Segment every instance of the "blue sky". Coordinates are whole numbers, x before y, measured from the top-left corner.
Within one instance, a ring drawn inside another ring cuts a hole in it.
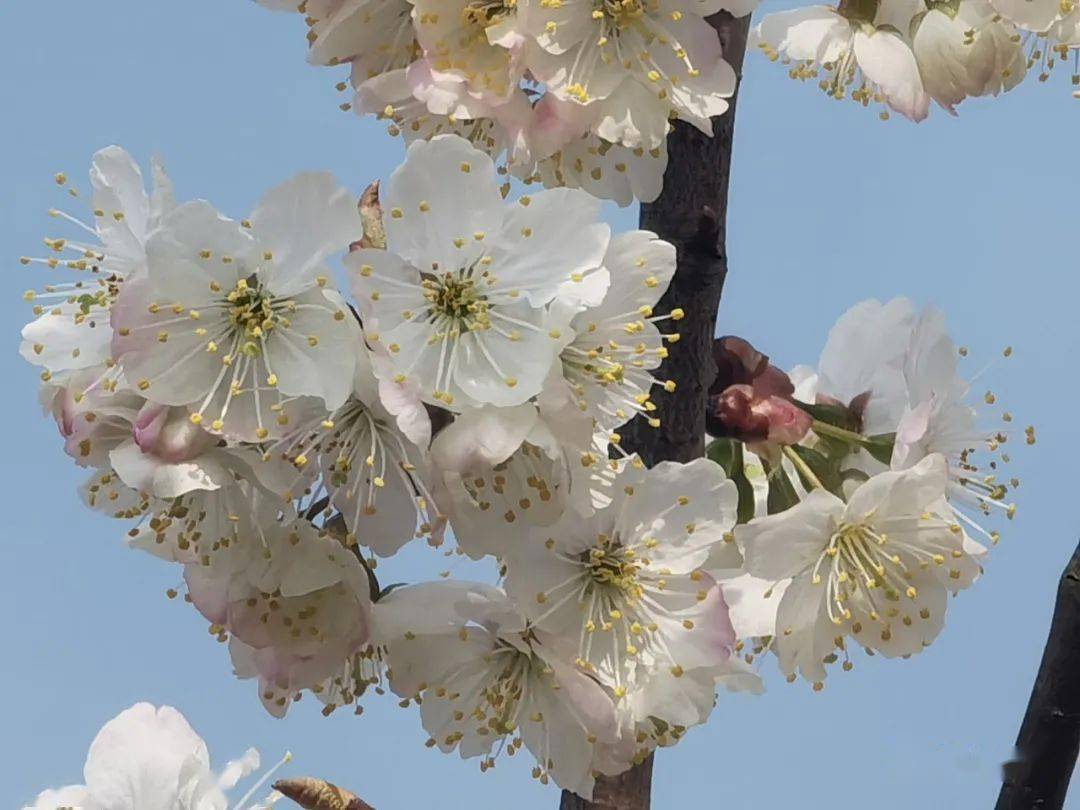
[[[1021,716],[1045,637],[1057,579],[1080,533],[1075,507],[1077,420],[1080,276],[1075,272],[1078,163],[1073,149],[1080,113],[1064,72],[1044,85],[1034,81],[999,100],[970,102],[954,120],[938,110],[919,127],[826,99],[813,85],[800,86],[759,55],[750,55],[739,113],[730,223],[731,272],[720,316],[720,330],[748,336],[782,365],[815,361],[830,324],[860,298],[906,295],[944,308],[957,341],[971,348],[970,374],[983,372],[975,388],[992,387],[1021,424],[1036,423],[1040,443],[1013,449],[1020,509],[977,586],[951,603],[947,627],[935,646],[908,662],[858,658],[851,674],[835,673],[822,693],[784,682],[770,665],[765,697],[724,697],[709,724],[657,758],[656,807],[696,806],[825,808],[864,797],[875,809],[990,806]],[[63,201],[51,178],[60,169],[83,183],[92,151],[119,142],[145,163],[156,152],[164,157],[182,198],[205,197],[233,216],[244,216],[265,189],[301,169],[331,169],[356,192],[397,165],[404,149],[377,124],[338,112],[337,74],[308,67],[300,19],[267,14],[247,0],[52,2],[0,6],[0,253],[7,267],[0,304],[5,444],[0,584],[4,655],[0,673],[4,731],[0,738],[0,805],[16,806],[47,786],[79,781],[87,744],[103,722],[138,699],[175,705],[185,713],[221,761],[255,744],[270,761],[288,747],[297,755],[292,773],[310,772],[349,786],[379,808],[555,807],[557,794],[534,783],[521,756],[482,776],[475,764],[427,750],[417,716],[390,700],[370,701],[361,719],[342,712],[327,720],[305,699],[281,722],[263,714],[252,683],[232,680],[226,655],[192,609],[163,595],[180,581],[178,570],[123,547],[124,525],[92,515],[80,505],[75,489],[82,475],[64,456],[53,425],[41,416],[35,396],[36,373],[17,357],[18,329],[29,316],[20,293],[43,282],[16,259],[36,251],[54,223],[45,212]],[[437,553],[419,550],[393,561],[394,579],[426,578],[445,566]],[[617,228],[632,227],[636,210],[610,212]]]

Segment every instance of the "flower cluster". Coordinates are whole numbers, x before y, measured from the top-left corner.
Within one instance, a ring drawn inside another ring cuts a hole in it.
[[[735,88],[735,73],[723,57],[719,35],[704,18],[723,9],[740,16],[750,13],[754,3],[742,0],[430,0],[258,0],[266,8],[302,12],[309,27],[310,59],[315,65],[351,65],[351,81],[338,86],[356,95],[341,107],[389,120],[393,134],[403,134],[409,141],[448,132],[461,135],[503,162],[503,171],[527,182],[586,189],[590,194],[626,205],[635,200],[651,200],[659,194],[666,163],[666,136],[672,119],[685,120],[711,135],[711,118],[723,113]]]
[[[240,781],[259,769],[260,757],[257,749],[251,748],[238,760],[228,763],[219,775],[211,771],[208,748],[179,711],[169,706],[155,707],[146,703],[139,703],[124,711],[103,726],[91,744],[84,769],[85,784],[43,791],[26,810],[190,810],[268,810],[283,797],[275,790],[258,803],[250,802],[279,768],[291,760],[290,754],[268,771],[236,802],[230,805],[226,792],[232,790]]]
[[[917,123],[928,116],[931,99],[952,115],[956,106],[968,97],[997,95],[1018,85],[1036,63],[1041,63],[1040,80],[1057,59],[1065,59],[1069,50],[1080,44],[1064,11],[1073,4],[958,0],[947,2],[909,2],[905,0],[844,0],[837,6],[813,6],[767,15],[753,31],[752,43],[772,61],[783,61],[793,79],[814,81],[834,100],[849,98],[865,107],[880,107],[882,119],[888,119],[890,109]],[[1021,29],[1039,34],[1027,49]]]
[[[842,659],[844,670],[850,669],[849,640],[888,657],[911,656],[932,642],[943,628],[947,594],[967,588],[979,576],[986,543],[997,544],[998,532],[983,525],[995,512],[1011,519],[1015,510],[1007,495],[1019,482],[1003,478],[1008,430],[982,427],[957,363],[966,350],[954,347],[938,311],[917,312],[909,300],[898,298],[885,304],[868,300],[848,311],[833,328],[817,368],[793,368],[783,405],[767,412],[766,430],[734,464],[730,438],[716,439],[709,454],[739,479],[749,458],[766,469],[766,496],[744,509],[734,537],[744,554],[747,579],[739,582],[758,598],[755,614],[785,674],[793,680],[800,674],[821,689],[828,665]],[[785,432],[791,409],[802,413],[797,432]],[[730,398],[719,392],[712,399],[721,416]],[[1034,444],[1034,428],[1025,429],[1025,440]],[[1006,411],[1001,416],[1004,429],[1013,421]],[[986,393],[984,403],[995,405],[994,394]]]
[[[329,175],[302,175],[269,192],[248,219],[231,220],[202,201],[177,204],[160,167],[150,194],[133,159],[115,147],[94,156],[92,223],[55,213],[94,237],[88,240],[47,239],[53,257],[38,260],[77,279],[33,294],[37,318],[24,331],[23,355],[42,368],[42,403],[58,424],[68,454],[91,473],[82,493],[89,506],[128,523],[128,545],[182,566],[186,596],[228,648],[238,677],[255,679],[265,709],[279,717],[307,690],[331,710],[387,688],[422,705],[422,720],[436,744],[493,765],[498,751],[526,746],[537,759],[537,776],[589,796],[595,774],[623,771],[657,745],[670,745],[711,713],[717,681],[755,689],[757,681],[731,659],[737,639],[719,581],[743,564],[732,537],[738,493],[721,468],[706,460],[645,470],[638,458],[621,450],[619,428],[634,417],[657,427],[653,374],[679,336],[672,327],[683,314],[654,312],[675,271],[675,249],[644,230],[615,235],[599,219],[599,202],[578,189],[557,188],[507,201],[492,157],[456,134],[413,142],[403,165],[357,204]],[[505,588],[451,581],[382,589],[375,566],[414,539],[439,547],[448,536],[470,558],[496,557]],[[342,253],[354,303],[337,291],[329,259]]]

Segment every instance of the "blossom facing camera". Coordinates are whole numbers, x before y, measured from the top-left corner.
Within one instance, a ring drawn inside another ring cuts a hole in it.
[[[416,381],[426,401],[456,411],[485,404],[513,407],[538,394],[562,344],[547,307],[565,285],[578,285],[603,262],[610,235],[608,225],[598,222],[599,202],[580,191],[557,188],[505,203],[491,158],[457,136],[447,135],[411,144],[404,164],[391,175],[383,197],[388,250],[354,250],[346,260],[369,340],[378,340],[387,348],[397,382]]]
[[[226,218],[202,200],[186,204],[170,213],[147,242],[146,278],[126,287],[113,306],[113,353],[131,385],[156,403],[188,408],[192,423],[234,439],[253,442],[279,435],[290,422],[293,407],[319,400],[330,410],[342,404],[350,391],[359,337],[356,324],[341,296],[330,285],[326,259],[359,237],[362,225],[353,199],[326,174],[303,174],[269,192],[248,221],[237,222]]]
[[[781,597],[767,590],[765,598],[779,598],[774,646],[782,671],[791,678],[799,674],[819,688],[826,676],[826,664],[845,658],[845,669],[850,667],[846,637],[889,658],[915,654],[933,642],[944,626],[948,594],[967,588],[981,573],[979,559],[986,550],[968,537],[946,504],[947,466],[943,456],[932,454],[908,470],[880,473],[856,489],[847,503],[828,491],[815,489],[791,509],[753,521],[735,531],[745,551],[747,573],[771,583],[788,583]]]
[[[535,530],[508,555],[507,590],[535,627],[571,644],[577,664],[622,697],[650,687],[678,694],[691,682],[681,679],[687,671],[720,667],[729,659],[735,639],[724,598],[708,570],[738,568],[742,561],[729,533],[736,523],[736,487],[712,461],[700,460],[685,464],[665,462],[647,471],[627,462],[613,483],[611,503],[586,520],[571,515],[555,526]]]

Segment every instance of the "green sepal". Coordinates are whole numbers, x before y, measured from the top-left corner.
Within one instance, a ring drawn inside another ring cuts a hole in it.
[[[723,468],[727,477],[735,483],[738,494],[737,523],[741,524],[748,523],[755,516],[755,498],[753,486],[746,476],[745,467],[744,444],[738,440],[727,438],[713,440],[706,448],[706,456]]]

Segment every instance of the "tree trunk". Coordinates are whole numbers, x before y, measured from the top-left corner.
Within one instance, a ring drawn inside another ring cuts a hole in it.
[[[722,290],[727,271],[726,218],[735,117],[735,96],[727,113],[713,120],[714,138],[683,122],[676,122],[668,140],[669,158],[662,192],[656,201],[641,205],[641,227],[653,231],[677,248],[678,268],[669,288],[655,309],[659,315],[680,307],[686,315],[680,322],[664,322],[680,331],[680,341],[670,345],[670,355],[657,373],[658,379],[675,381],[677,389],[671,395],[656,387],[653,394],[661,427],[652,428],[639,417],[620,431],[624,450],[639,453],[648,466],[667,460],[686,462],[704,455],[706,394],[716,372],[712,357],[712,343]],[[592,802],[564,790],[559,810],[650,810],[653,756],[618,777],[598,777]],[[725,58],[740,76],[751,17],[735,18],[723,12],[708,18],[721,38]]]
[[[1041,663],[1017,740],[1015,758],[1004,766],[1004,781],[995,810],[1026,810],[1030,808],[1053,810],[1063,807],[1080,746],[1080,544],[1060,579],[1051,627]]]

